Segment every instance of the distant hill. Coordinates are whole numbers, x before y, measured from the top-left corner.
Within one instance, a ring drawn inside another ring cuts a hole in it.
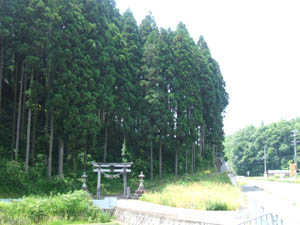
[[[225,138],[225,155],[237,174],[242,175],[246,175],[249,170],[251,175],[262,175],[264,172],[264,162],[263,158],[264,154],[264,146],[266,146],[267,164],[267,169],[287,169],[294,158],[294,146],[292,143],[293,138],[291,130],[296,130],[300,131],[300,117],[289,121],[282,120],[279,122],[266,125],[262,125],[259,127],[249,126],[239,131],[232,135]],[[298,145],[297,152],[299,156],[297,162],[299,167],[300,149],[300,145]]]

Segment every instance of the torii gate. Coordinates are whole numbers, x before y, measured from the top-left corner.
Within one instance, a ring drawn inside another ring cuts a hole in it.
[[[112,178],[119,178],[121,174],[123,174],[124,194],[125,197],[127,194],[127,173],[132,171],[129,169],[133,163],[134,162],[122,163],[100,163],[94,162],[92,163],[94,167],[93,171],[98,173],[97,182],[97,194],[96,198],[99,199],[100,199],[101,189],[100,190],[101,182],[101,173],[104,174],[105,177]],[[108,172],[113,172],[118,173],[113,175],[107,174],[105,173]]]

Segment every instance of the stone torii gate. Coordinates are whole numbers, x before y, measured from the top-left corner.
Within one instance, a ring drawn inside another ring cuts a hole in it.
[[[94,167],[93,171],[96,172],[97,172],[97,194],[96,198],[99,199],[100,199],[101,189],[101,175],[102,173],[105,177],[113,179],[115,178],[119,178],[121,174],[123,174],[124,194],[124,196],[127,196],[127,173],[132,171],[131,170],[130,168],[133,163],[132,162],[124,163],[101,163],[93,162],[93,167]],[[106,173],[117,173],[113,175]]]

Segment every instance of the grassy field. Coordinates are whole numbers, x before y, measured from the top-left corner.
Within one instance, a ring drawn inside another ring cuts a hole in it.
[[[167,183],[156,183],[140,198],[142,200],[164,205],[175,207],[189,208],[203,210],[237,210],[244,201],[242,193],[239,187],[235,187],[231,184],[229,179],[226,174],[212,174],[208,172],[206,173],[200,173],[187,177],[182,177],[178,179],[172,178],[171,177]]]

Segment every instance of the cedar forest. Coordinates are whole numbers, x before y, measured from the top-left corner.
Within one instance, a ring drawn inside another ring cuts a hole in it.
[[[1,166],[13,165],[26,174],[51,178],[80,177],[83,170],[91,170],[91,161],[109,162],[132,161],[135,174],[143,171],[149,179],[160,178],[168,174],[180,175],[187,172],[192,173],[206,166],[212,165],[214,152],[223,151],[223,118],[228,99],[223,78],[218,64],[212,57],[204,39],[201,35],[197,43],[192,39],[183,23],[179,23],[176,30],[158,28],[151,13],[138,25],[130,9],[121,15],[113,0],[0,0],[0,156]]]

